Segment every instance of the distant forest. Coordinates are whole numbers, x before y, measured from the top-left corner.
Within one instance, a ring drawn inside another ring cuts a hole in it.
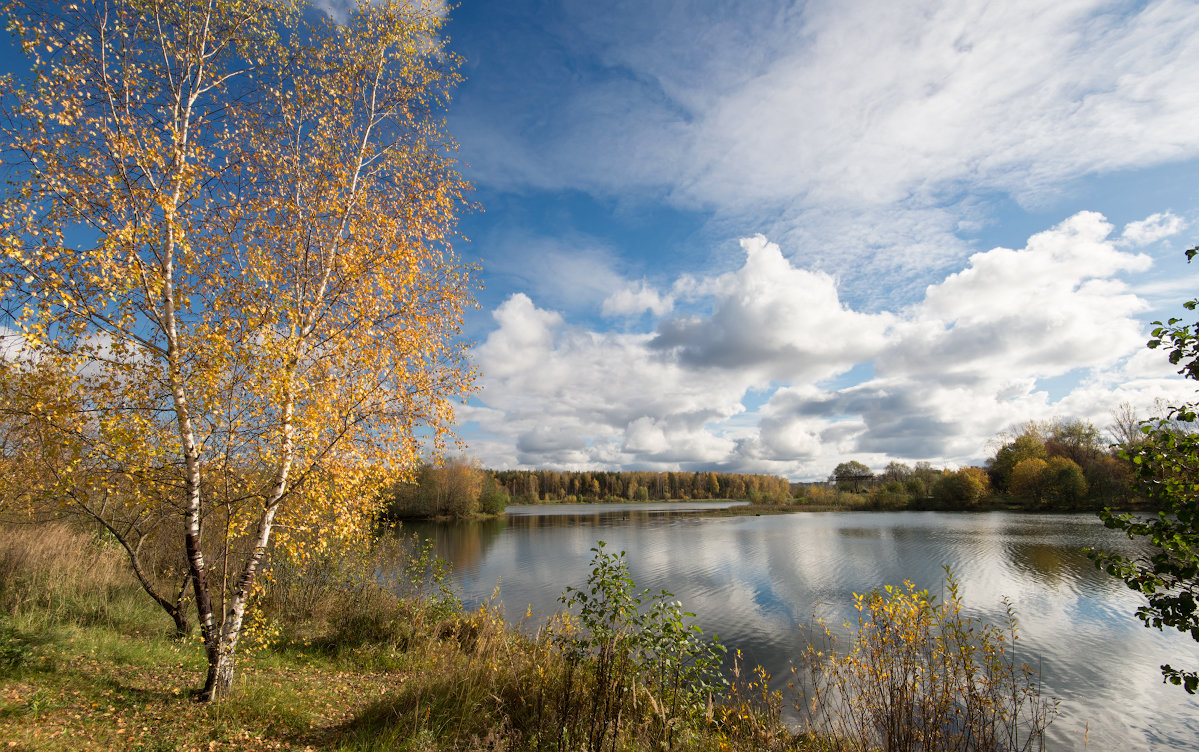
[[[783,503],[791,501],[791,486],[788,480],[779,476],[709,472],[506,470],[492,473],[497,482],[514,501],[525,503],[548,501],[573,501],[630,500],[634,501],[694,499],[746,499],[753,501]]]
[[[457,458],[438,466],[427,465],[420,468],[412,479],[395,485],[387,492],[385,516],[392,519],[432,517],[465,517],[477,513],[500,514],[508,503],[593,502],[704,499],[745,499],[758,503],[785,504],[792,502],[791,484],[780,476],[699,472],[509,470],[489,472],[464,458]]]

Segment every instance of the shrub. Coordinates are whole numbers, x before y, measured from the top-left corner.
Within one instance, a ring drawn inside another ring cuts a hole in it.
[[[925,481],[920,477],[916,476],[912,476],[903,481],[904,488],[908,495],[917,499],[922,499],[928,496],[928,487]]]
[[[1019,436],[1014,440],[1000,448],[991,464],[991,472],[995,485],[999,490],[1020,493],[1011,488],[1013,472],[1017,465],[1026,460],[1035,459],[1045,460],[1048,456],[1043,440],[1037,435],[1030,433],[1026,433]]]
[[[899,508],[907,505],[911,499],[904,486],[904,482],[897,480],[890,480],[874,493],[874,505],[879,508]]]
[[[1044,498],[1046,487],[1046,474],[1047,462],[1043,459],[1034,457],[1022,460],[1015,465],[1010,474],[1009,490],[1014,494],[1031,498],[1039,502]]]
[[[1072,460],[1059,456],[1050,458],[1046,461],[1038,458],[1031,458],[1023,460],[1014,467],[1011,474],[1010,489],[1015,494],[1028,497],[1039,503],[1051,502],[1060,505],[1076,504],[1084,500],[1087,492],[1087,483],[1081,467]]]
[[[834,636],[825,628],[824,639],[835,647],[828,655],[812,646],[803,660],[809,674],[809,698],[800,708],[807,720],[809,733],[837,741],[838,748],[857,752],[935,750],[991,751],[1042,749],[1045,731],[1056,712],[1056,702],[1041,698],[1034,671],[1013,661],[1019,626],[1010,604],[1003,627],[988,625],[964,615],[958,585],[947,569],[947,601],[942,604],[907,581],[902,588],[888,587],[855,597],[857,629],[850,634],[848,651],[836,653]]]
[[[564,615],[552,629],[550,639],[566,661],[560,682],[538,687],[549,696],[537,699],[537,708],[548,709],[554,744],[597,751],[607,747],[617,749],[622,736],[648,735],[654,748],[671,746],[678,730],[706,718],[710,697],[720,687],[719,668],[724,649],[718,642],[704,641],[700,628],[687,622],[693,617],[668,592],[637,591],[622,554],[608,553],[602,540],[593,550],[592,569],[585,589],[568,587],[559,601],[577,613]]]
[[[989,485],[987,474],[981,468],[967,467],[958,470],[944,473],[933,486],[932,493],[934,498],[940,503],[950,505],[975,505],[987,494]]]
[[[1084,472],[1090,498],[1097,502],[1122,503],[1127,504],[1134,496],[1132,489],[1133,483],[1132,463],[1110,456],[1102,456],[1086,466]]]
[[[760,752],[772,752],[776,750],[822,750],[827,748],[818,745],[796,746],[802,739],[795,734],[783,717],[783,693],[771,688],[771,678],[768,672],[759,665],[752,670],[746,670],[741,651],[737,650],[734,654],[731,670],[732,676],[726,696],[712,710],[712,719],[721,739],[720,749],[748,749]]]
[[[1088,487],[1082,468],[1074,461],[1067,457],[1050,457],[1045,470],[1048,500],[1055,503],[1065,505],[1072,505],[1081,502],[1086,498]]]
[[[474,512],[479,502],[485,479],[490,476],[464,457],[448,459],[440,465],[425,465],[418,469],[414,478],[396,483],[392,488],[386,507],[386,516],[392,520],[443,516],[466,517]]]
[[[483,478],[478,499],[478,505],[479,511],[485,514],[499,514],[504,511],[510,500],[509,496],[499,485],[490,473],[486,473]]]

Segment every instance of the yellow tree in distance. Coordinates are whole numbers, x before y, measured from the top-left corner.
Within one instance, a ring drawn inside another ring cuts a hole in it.
[[[454,169],[453,148],[441,118],[459,63],[443,44],[440,14],[413,1],[362,2],[340,24],[287,0],[89,0],[67,5],[11,0],[4,9],[33,69],[28,80],[5,82],[3,166],[8,179],[0,221],[5,352],[0,367],[7,505],[44,509],[51,499],[98,522],[124,546],[140,583],[186,631],[185,601],[192,599],[208,659],[204,701],[228,694],[244,618],[269,545],[296,557],[311,555],[332,540],[363,534],[376,506],[374,489],[411,468],[426,445],[441,450],[452,428],[455,402],[473,390],[473,377],[459,333],[463,308],[473,300],[470,276],[449,245],[467,186]]]

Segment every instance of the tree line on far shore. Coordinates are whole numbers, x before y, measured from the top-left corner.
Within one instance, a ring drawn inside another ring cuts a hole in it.
[[[547,501],[573,502],[732,499],[746,499],[756,502],[786,503],[791,500],[791,484],[786,478],[772,475],[727,473],[710,471],[700,472],[511,470],[495,472],[496,481],[514,498],[524,503]]]
[[[805,488],[803,496],[811,502],[829,503],[836,499],[845,504],[844,494],[856,495],[858,503],[890,508],[917,505],[933,505],[954,508],[968,508],[995,502],[1035,509],[1095,509],[1105,506],[1126,506],[1138,500],[1131,463],[1120,456],[1119,451],[1143,441],[1138,418],[1126,404],[1116,410],[1116,423],[1111,428],[1117,443],[1108,444],[1095,425],[1074,419],[1026,423],[1013,433],[999,438],[996,452],[983,467],[974,466],[955,469],[938,469],[923,461],[913,467],[894,461],[878,474],[856,459],[840,463],[829,477],[828,487]]]
[[[783,504],[792,502],[792,485],[787,479],[774,475],[700,472],[512,470],[494,471],[484,469],[462,457],[449,460],[441,465],[425,465],[418,470],[412,479],[395,484],[389,491],[386,514],[393,519],[436,517],[465,517],[477,514],[496,514],[502,512],[508,503],[575,503],[676,500],[737,499],[760,503]]]
[[[1138,418],[1126,404],[1115,410],[1115,424],[1109,428],[1117,443],[1110,443],[1093,424],[1074,419],[1027,423],[1010,433],[996,438],[997,450],[984,467],[938,468],[925,461],[913,465],[892,461],[878,473],[857,459],[841,462],[824,483],[792,483],[781,476],[700,471],[634,471],[486,470],[466,458],[454,458],[442,464],[422,466],[412,479],[396,484],[388,492],[387,515],[393,519],[466,516],[501,513],[509,503],[570,503],[724,499],[747,500],[755,504],[893,508],[970,508],[998,504],[1035,509],[1097,509],[1103,506],[1125,507],[1138,501],[1131,462],[1119,456],[1119,448],[1134,446],[1143,439]]]

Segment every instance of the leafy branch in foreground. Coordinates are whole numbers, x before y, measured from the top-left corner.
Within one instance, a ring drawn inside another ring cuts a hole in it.
[[[1123,531],[1131,539],[1142,539],[1148,546],[1147,554],[1131,558],[1117,554],[1089,551],[1096,565],[1146,597],[1146,604],[1137,609],[1137,615],[1148,628],[1174,628],[1199,641],[1199,441],[1196,402],[1170,407],[1163,419],[1142,423],[1143,440],[1124,448],[1121,455],[1132,461],[1143,491],[1161,507],[1156,516],[1146,519],[1105,509],[1099,515],[1107,527]],[[1181,366],[1178,372],[1188,379],[1199,380],[1199,323],[1189,324],[1173,317],[1164,323],[1157,320],[1147,345],[1151,350],[1168,346],[1170,363]],[[1160,667],[1165,681],[1182,686],[1190,695],[1199,692],[1199,672],[1165,664]],[[1183,303],[1188,311],[1199,309],[1199,298]],[[1185,251],[1189,263],[1199,252],[1198,246]]]

